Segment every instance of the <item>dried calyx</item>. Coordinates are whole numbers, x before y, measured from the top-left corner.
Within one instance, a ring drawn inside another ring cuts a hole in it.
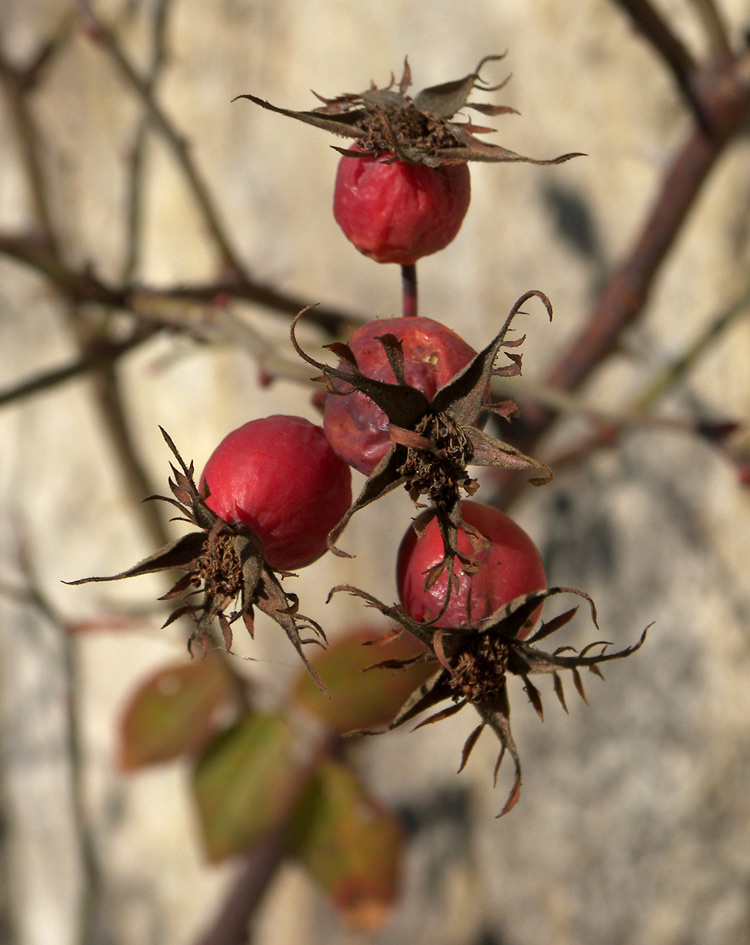
[[[543,715],[541,695],[529,677],[536,674],[552,674],[554,693],[567,713],[561,670],[571,671],[575,687],[582,699],[586,701],[580,670],[586,669],[601,677],[600,663],[628,657],[644,644],[648,627],[634,645],[615,652],[605,653],[608,642],[592,642],[576,653],[571,646],[562,646],[549,653],[534,645],[568,624],[578,609],[573,608],[546,622],[527,640],[517,638],[543,600],[562,594],[575,594],[588,602],[594,624],[598,627],[594,603],[588,595],[577,589],[561,587],[548,588],[515,599],[472,627],[436,628],[434,622],[422,623],[411,618],[401,607],[385,605],[364,591],[348,585],[340,585],[331,592],[344,591],[361,598],[420,640],[428,649],[428,653],[409,660],[388,660],[375,663],[370,668],[399,669],[418,660],[432,660],[436,670],[406,701],[386,731],[392,730],[445,701],[452,703],[421,722],[417,727],[450,717],[466,705],[472,705],[482,720],[464,743],[459,771],[463,769],[480,734],[488,726],[501,742],[494,773],[495,781],[506,750],[513,760],[515,768],[513,784],[499,817],[508,812],[519,799],[522,775],[519,754],[511,733],[507,680],[509,673],[521,678],[530,701],[541,719]],[[377,734],[372,731],[351,734]],[[597,647],[599,652],[589,655]]]
[[[432,167],[467,161],[498,162],[523,162],[545,165],[561,163],[582,154],[569,153],[545,160],[526,157],[505,148],[481,140],[475,136],[496,130],[475,124],[471,120],[455,121],[456,114],[466,107],[489,117],[516,112],[513,107],[468,101],[473,90],[495,91],[503,87],[508,80],[494,86],[486,84],[479,76],[484,63],[503,59],[503,54],[483,57],[473,72],[462,78],[427,88],[412,97],[408,93],[411,84],[411,70],[406,59],[401,80],[396,84],[393,74],[388,87],[378,88],[373,84],[364,92],[343,94],[330,99],[316,94],[323,104],[320,108],[298,111],[281,108],[251,94],[238,96],[273,111],[356,141],[356,150],[337,148],[342,154],[355,157],[389,155],[389,160],[400,160]]]
[[[187,615],[196,623],[188,642],[188,649],[203,654],[212,646],[223,646],[228,652],[232,645],[232,625],[241,618],[251,637],[254,633],[254,611],[256,607],[282,627],[320,688],[325,688],[301,649],[304,643],[325,641],[325,633],[316,622],[298,612],[298,598],[283,589],[280,579],[292,573],[271,568],[265,560],[262,542],[252,529],[240,523],[227,523],[205,505],[209,493],[206,485],[200,491],[195,484],[193,463],[185,463],[168,434],[162,429],[162,434],[178,464],[170,467],[174,478],[168,481],[173,496],[150,496],[150,500],[166,501],[181,513],[174,519],[198,526],[198,530],[178,538],[130,568],[115,575],[85,578],[66,583],[77,585],[85,583],[111,581],[167,570],[177,569],[186,572],[161,599],[181,601],[165,622],[163,627]],[[305,630],[313,632],[313,637],[303,638],[301,634]]]
[[[490,412],[506,419],[518,413],[514,402],[488,403],[486,399],[492,376],[508,377],[521,373],[521,355],[505,350],[509,362],[497,368],[494,363],[501,349],[517,349],[524,337],[510,340],[507,336],[514,319],[525,302],[534,297],[541,300],[551,319],[552,305],[544,294],[536,290],[525,293],[515,304],[498,335],[430,399],[422,392],[404,381],[402,344],[390,333],[380,338],[397,382],[389,383],[367,377],[359,371],[356,356],[346,344],[336,343],[326,346],[343,361],[344,367],[332,367],[312,358],[297,343],[295,327],[304,310],[295,317],[291,331],[293,345],[303,359],[319,370],[330,395],[341,396],[358,389],[379,406],[388,417],[391,446],[367,480],[357,499],[329,536],[329,546],[335,554],[346,555],[334,546],[353,514],[402,484],[416,504],[422,496],[431,503],[414,524],[419,530],[437,515],[443,536],[449,573],[454,557],[471,564],[458,550],[457,530],[460,523],[460,500],[464,494],[473,495],[478,486],[467,470],[467,465],[490,466],[538,472],[530,481],[539,485],[552,479],[550,468],[478,428]]]

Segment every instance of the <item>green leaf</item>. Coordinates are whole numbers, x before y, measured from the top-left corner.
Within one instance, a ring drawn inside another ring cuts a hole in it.
[[[346,923],[354,928],[370,932],[377,930],[388,917],[397,889],[402,833],[398,820],[367,794],[349,769],[340,763],[329,761],[321,765],[297,809],[289,838],[291,851],[299,858],[314,880],[328,895]]]
[[[384,661],[408,660],[426,652],[425,647],[410,634],[402,634],[399,638],[379,646],[365,646],[383,633],[377,626],[368,625],[355,628],[340,639],[334,642],[313,661],[314,668],[324,680],[331,698],[323,697],[308,674],[300,676],[292,694],[297,703],[339,732],[346,733],[354,730],[378,728],[390,722],[410,693],[434,672],[434,663],[419,662],[402,668],[367,668]]]
[[[210,861],[216,862],[246,850],[281,821],[289,809],[298,776],[297,768],[292,757],[292,735],[282,716],[271,714],[248,714],[240,722],[214,742],[200,760],[194,773],[193,788],[198,810],[206,853]]]
[[[205,659],[170,665],[149,676],[131,696],[126,706],[120,725],[119,763],[124,770],[133,770],[143,766],[172,760],[186,754],[198,754],[223,729],[235,719],[240,709],[239,693],[231,674],[218,655],[209,653]]]

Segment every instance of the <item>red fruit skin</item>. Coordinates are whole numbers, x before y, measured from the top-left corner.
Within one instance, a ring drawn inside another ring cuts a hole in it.
[[[472,576],[467,575],[459,561],[455,562],[455,573],[459,580],[459,589],[453,591],[445,612],[434,625],[443,628],[472,626],[514,598],[546,587],[546,578],[541,558],[534,543],[524,530],[501,510],[479,503],[464,500],[462,504],[462,516],[465,522],[479,531],[491,543],[487,549],[475,553],[469,538],[463,529],[459,529],[459,550],[473,555],[479,561],[479,570]],[[438,615],[445,599],[447,576],[444,572],[429,590],[424,589],[425,572],[444,558],[443,543],[437,520],[433,519],[427,526],[421,539],[411,526],[402,539],[397,558],[397,585],[402,606],[417,621],[430,621]],[[541,605],[531,619],[527,629],[518,636],[525,639],[541,612]],[[471,590],[471,610],[469,614],[469,590]]]
[[[239,522],[255,530],[263,543],[266,559],[270,567],[281,570],[292,570],[311,564],[327,550],[326,539],[328,533],[343,516],[351,504],[351,473],[349,468],[332,450],[322,429],[301,417],[276,415],[246,423],[226,436],[211,455],[201,478],[201,487],[206,481],[211,492],[205,504],[221,518],[229,523]]]
[[[418,317],[375,320],[357,329],[348,343],[357,360],[361,373],[373,379],[394,383],[396,379],[387,359],[383,345],[376,339],[388,333],[395,335],[403,344],[405,381],[410,385],[422,391],[429,399],[474,357],[476,352],[453,331],[433,319]],[[385,413],[359,390],[345,395],[329,394],[326,398],[324,412],[324,429],[333,449],[344,461],[366,475],[370,475],[391,445],[388,433],[389,421]],[[343,362],[338,366],[345,371],[347,364]]]
[[[447,246],[457,234],[470,203],[470,174],[466,163],[446,165],[436,168],[397,160],[389,164],[383,163],[390,155],[382,155],[377,158],[366,156],[360,158],[343,156],[339,164],[335,184],[333,210],[335,219],[347,237],[361,253],[381,263],[387,262],[408,265]]]

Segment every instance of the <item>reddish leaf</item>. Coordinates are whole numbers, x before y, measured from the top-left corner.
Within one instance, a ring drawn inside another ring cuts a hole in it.
[[[380,928],[388,916],[396,893],[402,839],[400,826],[396,818],[367,795],[350,770],[341,764],[330,761],[322,764],[297,810],[290,834],[290,848],[303,863],[316,883],[326,892],[346,923],[356,929],[372,932]]]
[[[235,719],[241,707],[235,681],[218,655],[209,653],[205,659],[171,665],[148,677],[130,697],[120,724],[119,765],[127,771],[147,765],[171,760],[186,754],[198,754],[223,729]]]
[[[298,769],[292,757],[292,735],[283,717],[269,714],[249,714],[213,743],[199,761],[194,774],[193,786],[206,853],[210,861],[215,862],[246,850],[270,829],[277,825],[288,810],[298,776]]]
[[[312,659],[312,665],[324,681],[330,693],[330,698],[326,698],[318,691],[309,675],[301,675],[293,691],[293,697],[299,704],[336,730],[345,733],[353,730],[377,728],[391,721],[409,694],[434,672],[433,663],[421,662],[402,668],[367,668],[384,661],[409,659],[425,651],[424,647],[409,633],[375,648],[363,644],[373,641],[382,634],[382,626],[358,626]]]

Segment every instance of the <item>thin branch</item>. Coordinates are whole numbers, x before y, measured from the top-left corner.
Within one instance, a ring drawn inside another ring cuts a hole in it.
[[[577,463],[599,450],[616,446],[626,432],[635,428],[669,429],[699,437],[717,449],[743,476],[747,475],[748,459],[730,446],[730,435],[739,427],[736,422],[724,419],[707,420],[700,417],[668,417],[648,412],[686,378],[691,369],[708,353],[730,326],[750,313],[750,286],[729,305],[712,318],[698,337],[687,347],[683,353],[669,364],[632,399],[624,411],[613,413],[590,407],[575,396],[561,391],[530,385],[525,387],[534,399],[557,412],[585,418],[596,425],[596,429],[546,459],[547,463],[556,471]]]
[[[176,318],[170,319],[170,324],[184,325],[184,330],[198,339],[216,345],[228,345],[235,350],[246,352],[257,364],[261,378],[267,383],[273,380],[282,378],[309,386],[312,382],[310,368],[300,358],[288,358],[279,353],[278,346],[269,341],[247,321],[239,317],[226,306],[221,306],[209,310],[203,309],[204,317],[180,319]]]
[[[684,223],[712,169],[733,134],[750,115],[750,85],[741,88],[735,75],[732,82],[717,83],[713,96],[704,95],[704,99],[716,115],[715,128],[721,123],[722,135],[707,136],[700,127],[694,130],[680,149],[666,173],[656,200],[627,259],[608,279],[595,307],[578,336],[560,359],[548,378],[548,385],[566,390],[576,390],[616,348],[623,333],[641,314],[656,276]],[[547,427],[550,419],[539,416],[534,422],[536,436]]]
[[[47,39],[43,40],[24,65],[13,67],[3,56],[0,65],[0,71],[11,71],[19,84],[20,91],[25,92],[31,90],[42,81],[44,74],[53,62],[56,55],[63,51],[74,32],[75,19],[71,11],[66,11],[61,17],[59,22]]]
[[[207,184],[192,159],[186,139],[177,132],[164,111],[153,96],[149,81],[140,76],[113,33],[95,13],[87,0],[77,0],[89,36],[100,44],[108,53],[131,88],[138,96],[145,107],[151,120],[171,149],[185,177],[211,237],[222,257],[223,264],[242,277],[246,278],[245,268],[226,231]]]
[[[25,541],[21,538],[19,542],[18,560],[25,584],[26,596],[22,602],[34,610],[57,631],[62,650],[65,681],[65,733],[67,756],[69,760],[73,823],[84,877],[83,888],[78,908],[79,942],[83,945],[93,945],[98,940],[102,889],[102,872],[94,841],[94,831],[87,814],[85,775],[85,753],[80,721],[81,667],[76,641],[67,631],[67,624],[46,595],[34,570]]]
[[[16,248],[29,254],[52,281],[68,281],[67,291],[63,295],[63,310],[82,357],[89,353],[90,336],[77,305],[81,300],[76,292],[75,275],[68,270],[58,249],[59,244],[50,207],[47,181],[44,175],[42,159],[43,144],[26,94],[17,74],[6,68],[4,72],[6,96],[10,103],[16,131],[23,143],[23,165],[33,197],[36,221],[41,231],[41,240],[27,240]],[[122,472],[134,498],[151,493],[144,468],[139,460],[130,436],[124,409],[117,387],[118,382],[112,370],[112,364],[104,364],[92,377],[97,404],[104,416],[111,441],[118,455],[118,467]],[[139,503],[138,507],[144,523],[154,539],[164,543],[166,536],[164,524],[157,509]],[[44,61],[44,57],[38,55],[30,61]],[[80,282],[84,287],[88,281],[84,278]]]
[[[82,356],[71,360],[66,364],[48,371],[38,373],[12,386],[0,391],[0,408],[20,402],[26,398],[52,389],[63,383],[81,376],[107,363],[113,364],[122,356],[140,345],[154,335],[158,329],[154,328],[144,328],[133,333],[124,341],[116,343],[98,343]]]
[[[123,280],[128,281],[137,270],[140,255],[142,222],[144,173],[147,140],[150,123],[147,117],[143,116],[138,125],[130,157],[130,171],[126,204],[126,238],[127,254],[123,270]],[[170,0],[157,0],[152,19],[152,41],[151,60],[146,82],[152,96],[167,59],[167,49],[166,38],[168,15],[171,8]]]
[[[170,286],[163,289],[147,288],[134,283],[110,285],[98,278],[88,267],[77,270],[67,267],[51,249],[45,240],[22,234],[0,233],[0,256],[5,255],[34,270],[46,278],[69,300],[76,303],[91,303],[122,310],[148,319],[150,307],[154,309],[154,317],[158,319],[160,306],[178,301],[210,304],[219,299],[233,299],[247,301],[279,313],[293,315],[309,306],[308,319],[316,324],[330,336],[336,337],[346,332],[351,326],[364,323],[366,319],[361,314],[349,313],[331,306],[314,304],[310,308],[310,301],[255,281],[228,279],[203,284]]]
[[[570,390],[578,387],[598,364],[614,350],[623,332],[642,311],[656,275],[682,227],[713,167],[731,136],[750,113],[750,90],[744,89],[744,95],[729,95],[722,101],[717,101],[713,111],[732,108],[732,114],[724,116],[724,135],[708,137],[699,127],[692,132],[667,171],[658,197],[642,228],[641,233],[629,257],[609,279],[596,306],[585,327],[550,377],[550,384]],[[717,89],[717,96],[723,96],[726,90]]]
[[[645,411],[673,389],[681,381],[703,356],[709,352],[728,328],[741,317],[747,316],[750,309],[750,285],[736,299],[711,319],[698,337],[651,382],[643,390],[632,402],[631,409],[638,411]]]
[[[730,59],[733,55],[728,31],[720,12],[714,0],[691,0],[701,21],[714,55],[721,58]]]
[[[693,85],[693,80],[697,71],[697,65],[688,49],[674,32],[669,24],[649,0],[614,0],[631,19],[638,30],[651,44],[670,70],[699,122],[703,124],[704,118],[701,101],[696,95]]]
[[[25,172],[34,214],[48,242],[52,244],[53,228],[46,193],[39,143],[39,135],[26,103],[25,93],[30,86],[27,71],[15,67],[0,55],[0,81],[4,87],[5,98],[19,143],[22,165]]]

